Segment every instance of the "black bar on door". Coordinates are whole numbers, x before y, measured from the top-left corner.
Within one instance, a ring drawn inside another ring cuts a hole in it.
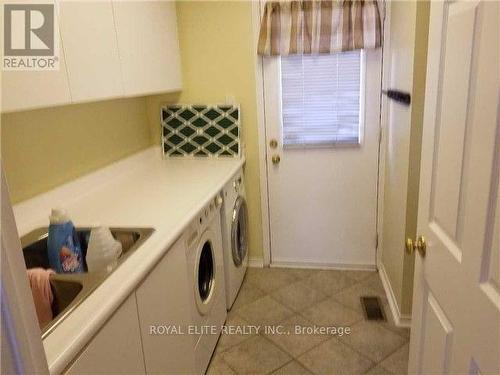
[[[381,91],[391,99],[395,101],[404,105],[409,106],[411,102],[411,97],[410,93],[392,89]]]

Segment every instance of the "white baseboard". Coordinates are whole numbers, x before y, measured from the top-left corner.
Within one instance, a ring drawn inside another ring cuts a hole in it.
[[[257,258],[249,258],[248,263],[248,267],[255,268],[263,268],[264,264],[263,258],[259,258],[261,257]]]
[[[328,263],[306,262],[280,261],[274,261],[269,267],[282,268],[304,268],[313,269],[336,270],[353,270],[372,271],[376,270],[375,265],[346,264],[338,263]]]
[[[376,267],[373,265],[345,264],[335,263],[326,263],[304,262],[282,261],[277,262],[273,262],[269,267],[276,268],[302,268],[313,269],[336,270],[352,270],[371,271],[375,271]],[[257,268],[264,268],[264,262],[263,258],[256,257],[254,258],[249,258],[248,263],[248,267]]]
[[[379,270],[379,274],[387,297],[392,315],[395,323],[397,327],[411,328],[411,315],[405,314],[401,314],[400,310],[398,305],[392,288],[387,274],[384,265],[380,262],[378,266]]]

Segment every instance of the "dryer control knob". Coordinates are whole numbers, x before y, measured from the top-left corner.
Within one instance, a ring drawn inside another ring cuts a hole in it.
[[[236,179],[233,183],[233,187],[235,191],[236,192],[238,193],[240,188],[241,182],[241,178]]]
[[[219,195],[217,195],[216,199],[215,197],[216,206],[218,207],[222,205],[223,201],[222,197]]]

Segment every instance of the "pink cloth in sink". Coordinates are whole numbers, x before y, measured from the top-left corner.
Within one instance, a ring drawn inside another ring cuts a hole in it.
[[[42,268],[33,268],[27,270],[27,273],[29,280],[33,298],[39,323],[40,328],[42,328],[52,320],[53,316],[52,309],[53,295],[49,278],[51,274],[56,273],[50,269],[46,270]]]

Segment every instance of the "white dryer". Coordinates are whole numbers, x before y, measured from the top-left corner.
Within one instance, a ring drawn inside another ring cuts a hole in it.
[[[188,333],[192,335],[194,339],[195,368],[196,374],[204,374],[208,366],[227,315],[225,300],[225,288],[220,216],[222,201],[221,195],[217,195],[190,224],[186,233],[187,251],[186,255],[189,289],[192,294],[190,301],[193,319],[193,324]]]
[[[243,176],[241,169],[226,185],[223,190],[223,209],[222,228],[224,252],[224,263],[226,287],[226,306],[229,311],[234,302],[238,293],[245,275],[248,263],[248,238],[247,227],[248,217],[245,190]]]

